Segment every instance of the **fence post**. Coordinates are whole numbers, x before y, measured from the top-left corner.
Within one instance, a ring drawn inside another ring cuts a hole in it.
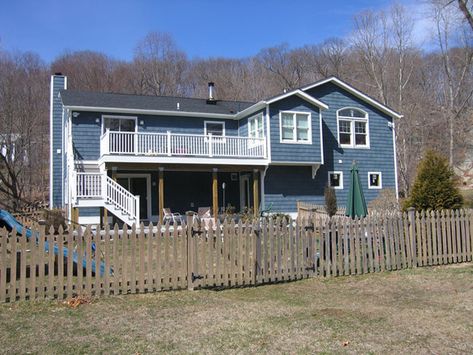
[[[193,229],[193,216],[189,215],[187,216],[186,225],[187,229],[186,231],[187,253],[187,286],[188,290],[194,290],[193,279],[193,237],[192,233]]]
[[[416,237],[415,216],[415,208],[413,207],[409,207],[408,210],[409,232],[409,246],[411,249],[412,263],[414,268],[418,267],[417,266],[417,252]]]

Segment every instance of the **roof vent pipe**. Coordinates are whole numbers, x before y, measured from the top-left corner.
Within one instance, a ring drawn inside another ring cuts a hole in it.
[[[208,85],[208,95],[207,104],[216,104],[216,101],[214,95],[214,88],[215,84],[213,82],[209,82]]]
[[[214,88],[215,84],[213,82],[209,82],[208,85],[208,100],[212,100],[216,99],[214,97]]]

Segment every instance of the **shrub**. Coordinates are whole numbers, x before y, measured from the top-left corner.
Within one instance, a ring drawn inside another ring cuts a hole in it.
[[[325,207],[326,211],[329,216],[330,217],[334,216],[337,212],[337,202],[336,195],[335,191],[333,187],[326,186],[324,191],[325,203]]]
[[[379,193],[377,198],[371,201],[368,206],[370,210],[378,212],[393,211],[399,211],[399,204],[396,198],[395,190],[391,189],[382,189]]]
[[[410,195],[404,204],[404,210],[413,206],[416,210],[443,209],[457,209],[462,207],[463,199],[457,187],[455,186],[453,170],[448,165],[447,159],[438,153],[429,150],[419,164],[417,170],[417,175]]]
[[[67,226],[63,211],[59,209],[52,209],[50,210],[45,210],[45,217],[44,215],[46,232],[48,232],[49,231],[51,226],[53,226],[55,231],[57,232],[59,230],[59,226],[62,226],[65,231],[67,228]]]

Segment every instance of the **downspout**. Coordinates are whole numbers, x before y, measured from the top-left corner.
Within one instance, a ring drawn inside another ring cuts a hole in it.
[[[395,127],[394,118],[393,116],[392,129],[393,138],[394,158],[394,169],[395,181],[395,185],[396,199],[399,200],[398,178],[397,156],[396,136],[395,131]]]
[[[270,104],[266,104],[266,125],[267,151],[267,157],[268,165],[271,161],[271,143],[270,124],[269,105]]]

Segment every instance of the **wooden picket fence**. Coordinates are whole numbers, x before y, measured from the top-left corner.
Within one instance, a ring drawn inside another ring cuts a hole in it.
[[[246,223],[231,221],[206,225],[190,220],[181,226],[161,225],[118,230],[118,228],[93,231],[89,228],[56,233],[52,230],[35,232],[31,238],[0,230],[0,302],[40,299],[61,299],[77,295],[111,295],[184,289],[236,287],[295,280],[316,276],[329,277],[344,275],[353,275],[402,269],[421,266],[446,264],[473,261],[473,210],[457,210],[401,214],[397,213],[374,215],[361,219],[352,219],[340,216],[329,219],[321,217],[294,221],[263,219]],[[65,249],[77,259],[77,265],[71,257],[59,257],[45,250],[45,245],[57,247],[57,255],[62,255]],[[93,263],[99,271],[101,265],[103,272],[93,272]]]

